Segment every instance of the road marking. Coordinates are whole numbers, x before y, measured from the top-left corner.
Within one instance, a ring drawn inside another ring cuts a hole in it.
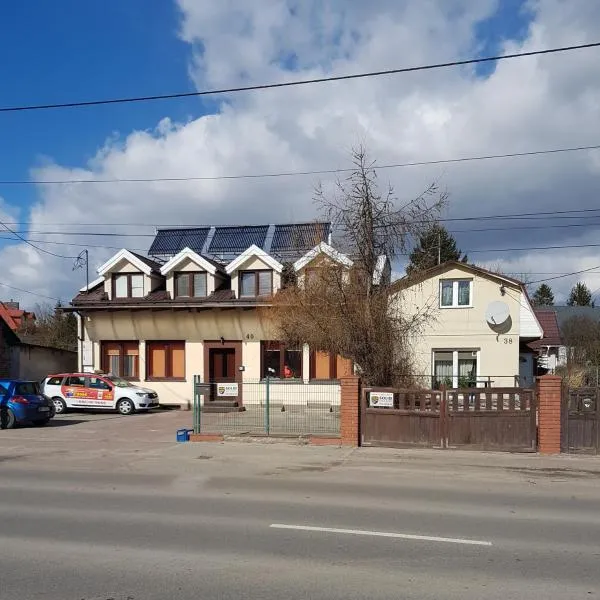
[[[470,545],[491,547],[492,543],[488,541],[454,538],[397,533],[393,532],[386,532],[363,530],[347,529],[323,527],[298,525],[276,524],[271,524],[269,528],[279,529],[343,534],[404,539],[408,540],[425,541]]]

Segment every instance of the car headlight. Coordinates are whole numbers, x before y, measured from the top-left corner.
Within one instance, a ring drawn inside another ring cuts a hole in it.
[[[142,398],[145,398],[147,395],[147,393],[143,392],[136,392],[136,395]]]

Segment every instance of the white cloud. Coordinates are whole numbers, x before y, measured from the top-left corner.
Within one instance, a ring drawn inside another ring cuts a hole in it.
[[[600,77],[597,71],[598,50],[591,49],[567,54],[503,61],[487,79],[478,78],[472,68],[458,68],[233,95],[221,101],[219,113],[177,124],[166,116],[153,131],[124,132],[124,138],[100,140],[96,157],[76,168],[47,163],[33,172],[38,179],[206,176],[347,167],[349,147],[362,140],[381,164],[599,143],[600,137]],[[282,81],[437,62],[474,55],[482,42],[475,37],[475,25],[495,11],[497,1],[380,0],[366,4],[357,0],[321,2],[292,0],[222,1],[178,0],[182,15],[180,36],[190,44],[190,74],[199,89],[261,82]],[[278,222],[314,217],[311,199],[314,177],[255,180],[55,186],[40,186],[40,202],[31,210],[32,230],[50,230],[48,223],[60,222],[66,230],[91,230],[79,223],[120,223],[190,224]],[[451,193],[450,214],[463,216],[595,207],[600,173],[598,154],[572,154],[381,171],[380,178],[392,181],[400,198],[409,197],[440,176]],[[600,253],[596,249],[485,254],[471,252],[478,249],[586,243],[596,243],[598,229],[557,228],[457,234],[460,246],[477,262],[498,263],[515,272],[573,271],[600,263]],[[592,41],[600,23],[600,5],[585,0],[530,2],[534,19],[524,42],[506,41],[506,51],[527,50]],[[7,283],[68,298],[82,285],[82,275],[74,276],[69,262],[39,255],[21,245],[0,251]],[[88,243],[146,249],[151,241],[152,227],[118,228],[141,237],[124,238],[87,238]],[[532,221],[450,223],[449,229],[524,226]],[[90,249],[94,266],[104,261],[111,250]],[[32,235],[32,239],[74,242],[75,237]],[[43,246],[63,254],[77,254],[81,247]],[[556,280],[554,287],[563,292],[574,280]],[[582,276],[593,288],[595,274]],[[552,220],[540,224],[566,224],[571,221]],[[95,231],[115,231],[114,227],[96,227]]]

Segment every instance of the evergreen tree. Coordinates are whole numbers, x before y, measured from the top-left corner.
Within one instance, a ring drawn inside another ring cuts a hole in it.
[[[532,301],[535,307],[554,306],[554,295],[550,286],[544,283],[538,287],[533,296]]]
[[[467,255],[463,255],[461,251],[457,246],[456,241],[450,233],[442,225],[434,224],[429,229],[419,236],[419,241],[417,245],[410,254],[410,261],[406,270],[408,274],[427,269],[442,263],[449,261],[459,261],[465,263],[467,262]]]
[[[586,284],[582,282],[578,282],[572,289],[569,297],[567,301],[567,305],[572,306],[594,306],[594,303],[592,301],[592,295],[590,290]]]

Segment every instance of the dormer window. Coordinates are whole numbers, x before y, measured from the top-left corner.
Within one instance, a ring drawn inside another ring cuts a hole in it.
[[[144,275],[136,273],[129,273],[127,274],[118,274],[113,276],[113,294],[114,298],[140,298],[144,297]]]
[[[240,271],[239,276],[239,298],[249,297],[266,296],[273,294],[273,276],[271,270],[254,270],[252,271]]]
[[[180,298],[202,298],[207,296],[207,276],[206,272],[179,272],[174,274],[175,290],[175,297]]]

